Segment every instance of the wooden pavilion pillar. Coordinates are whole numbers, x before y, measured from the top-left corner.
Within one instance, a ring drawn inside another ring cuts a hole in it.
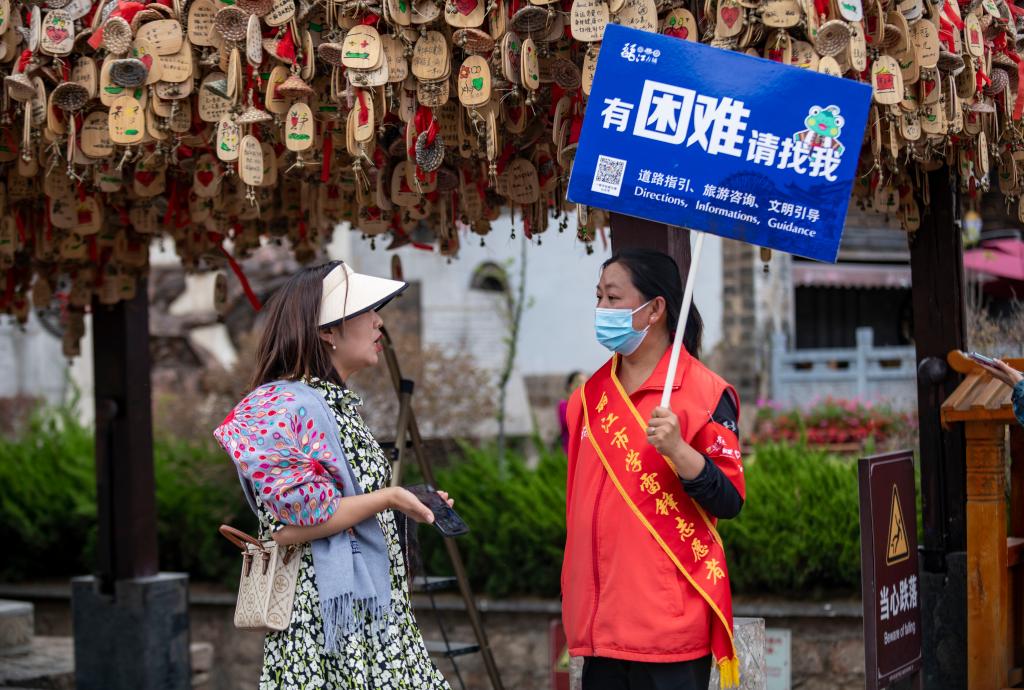
[[[968,688],[1007,688],[1009,661],[1007,656],[1009,593],[1009,579],[1007,575],[1007,543],[1004,445],[1005,441],[1005,424],[980,421],[965,422],[967,445],[967,550],[968,640]]]
[[[187,573],[158,573],[156,506],[151,402],[147,280],[140,279],[134,299],[109,306],[95,301],[92,307],[96,420],[95,439],[98,526],[96,575],[76,578],[72,582],[72,607],[75,659],[75,681],[77,690],[186,690],[191,687]]]
[[[1022,587],[1022,548],[1024,544],[1024,521],[1020,517],[1024,495],[1024,470],[1021,466],[1024,437],[1013,413],[1010,388],[997,381],[957,350],[947,356],[951,368],[966,377],[942,406],[942,423],[948,427],[963,425],[966,433],[966,488],[967,544],[966,577],[967,601],[966,683],[968,688],[991,688],[995,690],[1019,686],[1024,680],[1024,591]],[[1006,428],[1010,425],[1010,451],[1015,462],[1012,467],[1009,506],[1007,502],[1007,458]],[[1010,359],[1007,363],[1019,370],[1024,369],[1024,359]],[[1008,530],[1007,513],[1012,516]]]

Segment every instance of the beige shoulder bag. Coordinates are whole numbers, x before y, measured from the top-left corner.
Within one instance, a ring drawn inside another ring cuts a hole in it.
[[[299,568],[301,561],[297,546],[282,547],[272,540],[262,542],[239,530],[228,525],[220,525],[219,532],[241,550],[243,559],[234,620],[236,628],[263,631],[278,631],[286,629],[290,623]]]

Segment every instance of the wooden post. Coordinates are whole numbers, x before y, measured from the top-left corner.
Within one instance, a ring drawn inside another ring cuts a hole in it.
[[[690,262],[690,233],[688,229],[671,226],[661,223],[632,217],[616,213],[610,213],[611,244],[613,252],[628,248],[647,248],[662,251],[675,259],[680,271],[682,281],[685,282]]]
[[[967,422],[967,538],[968,546],[967,579],[969,607],[968,614],[968,687],[1001,689],[1007,686],[1007,650],[1009,643],[1007,624],[1009,597],[1007,570],[1007,548],[1004,445],[1005,426],[1001,423]]]
[[[955,177],[946,166],[927,175],[929,201],[918,200],[923,210],[921,228],[910,237],[915,348],[918,365],[918,405],[921,481],[924,532],[921,550],[921,571],[925,685],[952,690],[966,688],[966,656],[949,653],[945,649],[963,649],[966,642],[966,617],[967,601],[964,569],[966,558],[966,478],[963,431],[960,424],[944,430],[940,421],[941,405],[957,386],[959,377],[947,367],[946,356],[950,351],[964,349],[963,269],[961,236],[954,223]]]
[[[140,279],[134,299],[111,306],[93,303],[93,335],[96,424],[95,443],[98,519],[97,570],[101,591],[112,594],[115,581],[153,575],[158,572],[155,488],[153,458],[147,280]]]
[[[1009,575],[1013,608],[1009,613],[1009,637],[1010,643],[1008,666],[1013,674],[1020,676],[1020,680],[1011,676],[1009,685],[1024,679],[1024,563],[1020,563],[1020,551],[1018,548],[1014,564],[1008,556]],[[1010,489],[1010,516],[1009,535],[1019,545],[1024,537],[1024,428],[1015,423],[1010,425],[1010,455],[1008,459],[1011,468]]]

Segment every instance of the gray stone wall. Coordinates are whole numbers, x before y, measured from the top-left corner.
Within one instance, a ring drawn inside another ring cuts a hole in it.
[[[722,243],[722,340],[708,361],[710,366],[728,379],[737,390],[741,399],[746,402],[755,400],[760,387],[759,350],[757,332],[755,269],[756,250],[750,245],[737,241],[725,239]]]
[[[864,655],[859,601],[846,601],[823,605],[773,599],[753,601],[740,598],[733,604],[736,617],[763,617],[767,628],[788,628],[792,633],[792,687],[801,690],[858,690],[864,687]],[[530,600],[481,600],[480,604],[489,638],[506,687],[510,690],[548,690],[550,686],[550,622],[560,617],[558,601]],[[190,609],[192,642],[212,642],[214,660],[206,690],[253,690],[262,664],[262,635],[235,630],[232,623],[233,596],[225,591],[209,592],[193,586]],[[69,603],[57,587],[41,593],[39,588],[0,586],[0,597],[34,601],[36,635],[61,636],[71,634]],[[446,595],[437,598],[452,641],[472,641],[472,634],[458,598]],[[490,687],[479,654],[457,659],[467,689],[484,690]],[[417,599],[416,614],[427,638],[438,638],[437,625],[424,599]],[[438,666],[458,689],[450,661],[439,659]]]

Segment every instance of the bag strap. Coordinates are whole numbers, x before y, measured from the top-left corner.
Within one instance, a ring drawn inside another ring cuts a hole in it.
[[[261,551],[266,551],[265,547],[261,542],[242,531],[229,525],[223,524],[219,528],[219,533],[227,539],[244,553],[248,551],[246,544],[251,544]]]

